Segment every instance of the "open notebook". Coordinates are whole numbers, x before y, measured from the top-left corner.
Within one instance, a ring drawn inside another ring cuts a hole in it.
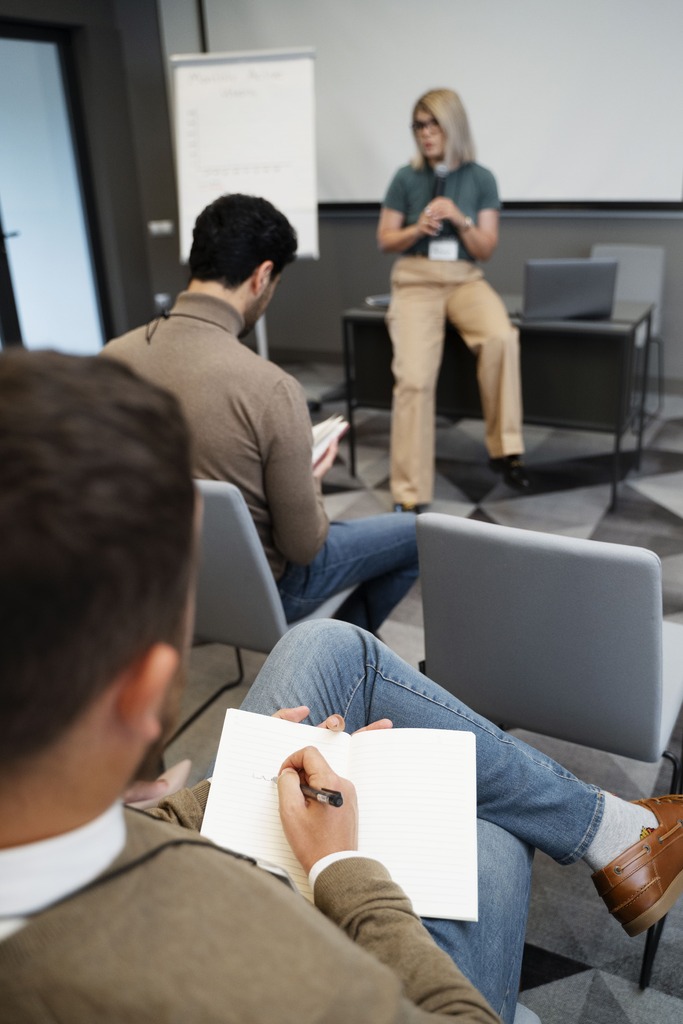
[[[226,716],[201,833],[219,844],[286,868],[300,892],[312,899],[307,877],[292,853],[279,821],[277,786],[272,780],[289,754],[306,745],[316,746],[338,774],[352,780],[357,788],[359,809],[359,852],[382,862],[410,897],[417,913],[424,917],[477,920],[477,872],[475,740],[474,733],[423,729],[395,729],[372,731],[351,736],[229,708]]]
[[[339,415],[336,415],[312,426],[313,443],[312,454],[312,463],[314,467],[322,458],[328,449],[334,438],[340,438],[345,434],[349,427],[349,423]]]

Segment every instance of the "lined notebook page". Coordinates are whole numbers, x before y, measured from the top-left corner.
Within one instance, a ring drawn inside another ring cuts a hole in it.
[[[269,861],[287,870],[299,891],[311,901],[313,897],[306,874],[293,854],[282,829],[279,816],[277,786],[270,780],[278,775],[281,765],[290,754],[306,745],[315,745],[338,774],[348,778],[347,751],[350,738],[347,734],[332,732],[236,709],[229,709],[226,714],[209,796],[201,830],[203,835],[232,850]]]
[[[271,781],[288,755],[305,745],[316,745],[337,773],[353,780],[359,795],[359,852],[379,859],[409,895],[418,914],[425,917],[477,920],[477,869],[475,739],[473,733],[418,729],[382,730],[351,736],[232,709],[226,715],[202,833],[223,846],[273,862],[286,869],[301,892],[312,900],[307,878],[291,851],[280,825],[276,784]]]
[[[477,921],[476,753],[474,733],[423,729],[393,729],[358,734],[352,738],[349,762],[349,775],[357,788],[359,811],[359,850],[381,861],[409,896],[419,916]]]

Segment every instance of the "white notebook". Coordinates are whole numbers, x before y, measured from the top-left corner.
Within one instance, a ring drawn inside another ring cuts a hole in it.
[[[334,415],[319,423],[313,425],[312,430],[313,439],[312,458],[313,467],[320,461],[327,451],[330,445],[335,438],[340,438],[345,434],[349,427],[348,422],[338,415]]]
[[[285,758],[305,745],[316,746],[338,774],[353,781],[359,797],[359,852],[382,862],[410,897],[417,913],[423,917],[477,920],[477,867],[475,735],[468,732],[421,729],[394,729],[365,732],[352,736],[229,708],[226,716],[201,833],[227,848],[269,861],[287,870],[300,892],[312,899],[307,876],[292,853],[279,820],[276,777]]]

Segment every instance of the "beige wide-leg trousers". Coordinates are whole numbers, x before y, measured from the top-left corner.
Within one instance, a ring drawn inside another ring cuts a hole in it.
[[[432,500],[434,487],[435,405],[436,382],[442,359],[446,317],[453,324],[477,359],[477,376],[485,424],[485,438],[489,456],[493,458],[523,453],[521,392],[518,331],[511,325],[502,300],[484,279],[481,269],[466,261],[435,261],[422,257],[401,257],[393,267],[391,279],[391,300],[387,315],[387,323],[393,346],[392,367],[394,378],[391,432],[391,492],[394,501],[404,504],[426,504]]]

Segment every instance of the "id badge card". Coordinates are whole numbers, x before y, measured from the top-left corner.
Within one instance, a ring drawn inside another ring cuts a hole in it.
[[[454,261],[458,259],[458,241],[454,238],[437,239],[429,240],[428,249],[428,257],[430,260],[449,261]]]

